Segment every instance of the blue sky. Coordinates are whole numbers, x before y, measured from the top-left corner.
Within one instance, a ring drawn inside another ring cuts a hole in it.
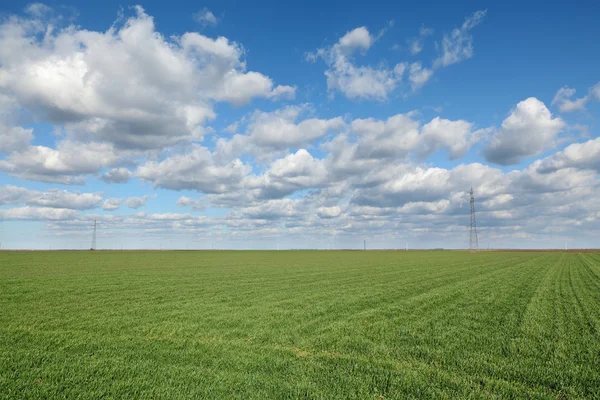
[[[463,248],[468,245],[468,187],[473,186],[477,199],[481,246],[518,247],[597,247],[600,213],[597,175],[600,168],[600,143],[597,118],[600,105],[597,46],[599,6],[593,2],[562,3],[482,2],[415,2],[411,4],[327,2],[147,2],[102,2],[11,3],[0,6],[0,240],[3,248],[87,248],[91,239],[91,220],[99,220],[98,248],[275,248],[359,248],[366,237],[373,248],[434,247]]]

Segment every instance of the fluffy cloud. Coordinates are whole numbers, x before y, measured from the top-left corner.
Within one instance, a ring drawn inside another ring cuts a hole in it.
[[[444,35],[442,42],[438,49],[440,53],[438,58],[433,63],[435,68],[445,67],[473,57],[473,39],[470,31],[482,22],[487,10],[479,10],[467,18],[460,28],[456,28],[449,34]]]
[[[33,129],[26,129],[18,126],[14,126],[14,115],[18,107],[17,106],[16,102],[7,96],[0,94],[0,154],[5,153],[9,153],[13,151],[20,151],[26,148],[33,139]]]
[[[338,206],[334,206],[330,207],[319,207],[317,210],[319,217],[324,218],[334,218],[339,217],[342,211],[340,207]]]
[[[385,66],[374,67],[370,66],[360,66],[356,64],[355,56],[358,52],[364,54],[369,50],[384,31],[377,36],[373,36],[366,27],[360,27],[348,32],[330,47],[320,48],[315,53],[306,53],[306,60],[313,63],[318,59],[323,59],[328,68],[325,72],[328,90],[332,94],[336,91],[343,93],[348,99],[372,100],[386,100],[393,91],[407,81],[413,91],[417,90],[430,80],[436,70],[473,57],[473,39],[470,31],[482,22],[487,11],[481,10],[468,17],[462,25],[443,37],[441,44],[436,44],[440,55],[433,62],[431,67],[426,67],[419,61],[411,63],[403,62],[397,63],[392,69]],[[409,51],[414,55],[421,52],[424,38],[434,33],[432,29],[421,27],[419,37],[408,39]]]
[[[79,215],[76,211],[72,210],[55,208],[33,207],[26,206],[26,207],[7,209],[0,209],[0,219],[5,220],[70,220],[75,218]]]
[[[121,167],[119,168],[114,168],[107,172],[102,175],[100,179],[107,183],[127,183],[132,175],[131,171],[126,168]]]
[[[509,116],[504,120],[500,129],[494,133],[484,152],[486,159],[491,162],[502,165],[518,164],[524,158],[536,155],[554,145],[556,137],[567,126],[562,119],[553,116],[544,103],[532,97],[518,103]]]
[[[90,31],[71,26],[61,29],[54,26],[36,12],[28,18],[9,17],[0,26],[0,89],[13,95],[20,105],[46,121],[63,126],[68,136],[84,140],[113,142],[117,147],[143,149],[158,148],[201,138],[207,131],[205,124],[216,116],[212,106],[215,101],[225,101],[238,105],[245,104],[255,97],[276,98],[293,96],[295,89],[289,86],[275,86],[270,78],[257,72],[247,70],[242,47],[224,37],[210,38],[194,32],[187,32],[180,36],[165,37],[155,30],[153,19],[139,6],[134,8],[136,14],[121,24],[117,22],[104,32]]]
[[[421,26],[419,32],[419,36],[411,39],[407,40],[409,46],[409,50],[412,55],[415,55],[421,52],[423,48],[423,43],[425,38],[433,34],[434,33],[433,29],[424,27],[426,26]]]
[[[320,187],[327,183],[327,179],[328,173],[323,162],[312,157],[310,153],[304,149],[300,149],[295,154],[291,154],[274,162],[266,173],[259,177],[251,177],[246,180],[246,187],[252,189],[259,189],[258,198],[269,199],[280,198],[303,189]]]
[[[0,170],[20,179],[33,180],[66,184],[83,184],[85,180],[84,175],[98,172],[101,168],[114,165],[123,161],[130,153],[117,151],[112,144],[104,143],[90,143],[84,144],[67,140],[59,142],[56,149],[43,146],[31,146],[20,152],[11,152],[7,158],[0,160]]]
[[[237,159],[226,164],[217,164],[209,150],[199,145],[193,145],[189,153],[172,155],[160,162],[150,161],[139,167],[135,173],[135,177],[151,182],[153,186],[176,190],[191,189],[206,193],[223,193],[240,188],[242,179],[249,173],[251,168]]]
[[[146,205],[147,201],[149,200],[151,196],[147,195],[140,197],[132,197],[125,199],[125,203],[129,208],[133,209],[137,209],[142,207]]]
[[[116,198],[111,198],[106,200],[105,200],[102,206],[102,209],[106,211],[114,211],[120,208],[120,207],[122,203],[122,199]]]
[[[551,104],[554,105],[558,105],[560,112],[570,112],[578,110],[583,110],[587,101],[588,101],[588,96],[587,96],[574,100],[569,99],[576,94],[576,90],[568,87],[562,87],[556,94]]]
[[[14,186],[8,185],[0,187],[0,205],[13,204],[13,205],[23,203],[29,206],[37,206],[47,208],[61,208],[77,210],[85,210],[94,208],[98,206],[102,199],[102,193],[87,193],[71,192],[64,190],[56,189],[52,189],[42,192]]]
[[[415,62],[410,65],[409,72],[409,81],[414,91],[424,85],[433,75],[434,71],[430,69],[423,67],[420,62]]]
[[[414,118],[415,114],[399,114],[389,118],[385,121],[370,119],[356,119],[351,124],[352,132],[357,135],[358,140],[351,146],[356,158],[362,159],[375,158],[391,158],[402,159],[412,152],[417,152],[422,155],[427,156],[440,149],[444,149],[448,151],[451,159],[461,158],[481,137],[486,130],[474,130],[473,124],[463,120],[453,121],[436,117],[422,127],[420,122]]]
[[[600,82],[590,88],[587,95],[577,99],[572,99],[576,93],[575,89],[566,87],[560,88],[553,99],[551,105],[557,105],[560,111],[564,113],[585,110],[585,105],[591,100],[596,99],[600,100]]]
[[[445,149],[449,154],[449,159],[457,159],[463,157],[468,150],[478,141],[479,141],[484,133],[491,131],[488,129],[473,131],[473,124],[462,120],[453,121],[436,117],[432,120],[423,126],[421,138],[423,150],[423,154],[428,155],[440,149]]]
[[[358,27],[342,36],[332,47],[319,49],[316,53],[309,53],[306,59],[313,62],[318,58],[323,59],[329,68],[325,72],[328,90],[332,93],[336,91],[342,92],[348,99],[366,99],[385,100],[396,87],[401,80],[405,67],[399,64],[396,68],[388,69],[384,67],[376,68],[368,66],[357,66],[354,62],[354,56],[357,51],[366,52],[377,39],[364,27]]]
[[[568,146],[563,150],[545,159],[540,162],[538,170],[543,173],[554,172],[566,168],[589,169],[594,170],[600,173],[600,138],[596,138],[583,143],[575,143]]]
[[[256,112],[251,116],[245,135],[236,135],[230,140],[220,139],[218,143],[218,152],[225,155],[240,154],[244,152],[249,152],[261,157],[292,148],[307,145],[329,133],[338,131],[345,127],[344,120],[340,117],[329,119],[307,118],[297,123],[300,116],[310,109],[307,105],[302,106],[290,106],[271,112]]]
[[[12,127],[4,125],[0,122],[0,153],[9,153],[13,151],[19,151],[25,149],[33,139],[32,129],[25,129],[21,127]]]
[[[181,196],[176,202],[176,204],[180,207],[190,207],[195,210],[200,211],[204,210],[206,207],[206,203],[200,199],[193,199],[189,197],[185,196]]]
[[[217,25],[219,21],[217,17],[209,10],[207,8],[203,8],[203,9],[193,15],[194,20],[199,23],[203,26],[215,26]]]
[[[300,203],[296,200],[288,199],[284,199],[268,200],[257,205],[243,208],[238,213],[237,211],[232,215],[245,218],[270,220],[279,219],[285,217],[291,217],[298,216],[297,204]]]

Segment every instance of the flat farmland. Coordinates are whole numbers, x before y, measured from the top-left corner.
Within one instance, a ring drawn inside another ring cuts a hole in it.
[[[284,398],[328,399],[335,398],[375,399],[438,398],[600,398],[600,253],[522,252],[464,252],[292,251],[98,252],[0,252],[0,398],[228,398],[251,399]]]

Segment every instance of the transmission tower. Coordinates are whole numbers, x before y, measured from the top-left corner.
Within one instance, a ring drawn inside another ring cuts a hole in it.
[[[476,225],[475,210],[475,205],[474,192],[471,186],[470,195],[470,233],[469,250],[479,250]]]
[[[94,219],[93,226],[93,234],[91,248],[90,250],[96,250],[96,230],[97,224],[96,219]]]

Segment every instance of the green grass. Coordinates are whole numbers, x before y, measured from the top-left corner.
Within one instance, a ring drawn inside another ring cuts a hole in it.
[[[418,252],[267,251],[261,252],[0,252],[0,398],[324,398],[420,398],[600,398],[600,253]]]

